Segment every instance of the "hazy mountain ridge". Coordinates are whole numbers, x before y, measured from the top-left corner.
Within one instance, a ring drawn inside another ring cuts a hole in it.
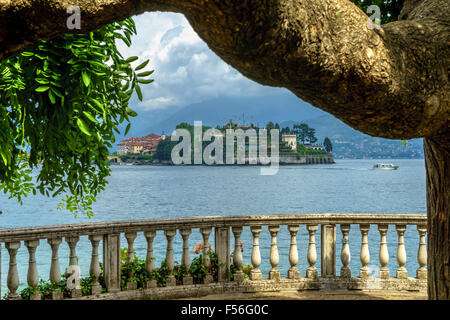
[[[322,143],[325,137],[329,137],[333,144],[333,151],[335,158],[423,158],[423,147],[421,139],[409,140],[405,149],[400,140],[392,140],[372,137],[355,130],[331,115],[302,101],[292,94],[285,94],[276,96],[254,97],[222,97],[182,107],[174,107],[144,111],[138,111],[138,117],[132,119],[132,128],[127,136],[143,136],[153,132],[159,134],[163,132],[170,135],[179,122],[187,122],[193,124],[194,120],[202,121],[204,125],[208,125],[214,127],[230,120],[242,122],[242,114],[244,114],[244,119],[247,124],[252,120],[255,125],[259,124],[261,126],[270,121],[279,123],[282,128],[297,123],[305,122],[311,127],[315,128],[319,143]],[[116,137],[118,142],[124,137]]]

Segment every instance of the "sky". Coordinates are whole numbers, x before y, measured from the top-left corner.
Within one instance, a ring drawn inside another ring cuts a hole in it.
[[[145,60],[151,59],[147,69],[155,70],[151,77],[155,80],[152,84],[143,86],[143,101],[134,106],[136,111],[145,111],[166,109],[175,106],[183,106],[223,96],[231,96],[235,97],[289,94],[286,89],[269,87],[260,85],[246,78],[233,68],[224,62],[209,49],[205,42],[197,35],[183,15],[174,13],[152,12],[133,17],[136,23],[137,35],[132,37],[132,46],[128,47],[120,41],[118,46],[120,51],[125,57],[138,56],[139,60],[132,64],[136,66]]]

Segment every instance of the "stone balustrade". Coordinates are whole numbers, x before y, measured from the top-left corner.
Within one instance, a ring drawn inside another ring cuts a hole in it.
[[[70,250],[69,265],[78,266],[77,245],[81,237],[88,237],[92,248],[89,274],[94,279],[91,295],[82,297],[80,288],[72,289],[72,298],[95,299],[126,299],[147,296],[166,298],[196,296],[215,293],[321,289],[382,290],[399,290],[426,291],[427,282],[426,215],[412,214],[290,214],[285,215],[217,216],[173,219],[121,221],[22,228],[0,229],[0,254],[3,242],[9,256],[8,271],[6,281],[9,290],[7,299],[18,299],[19,276],[16,257],[22,242],[29,252],[27,284],[35,289],[40,278],[36,264],[36,249],[48,243],[51,255],[49,279],[54,282],[61,282],[61,270],[58,250],[64,239]],[[156,287],[154,282],[148,281],[146,289],[138,290],[130,281],[125,292],[121,290],[121,277],[120,258],[121,236],[126,237],[127,263],[134,260],[134,243],[138,234],[143,234],[146,240],[146,269],[150,274],[155,268],[153,241],[158,231],[164,233],[166,244],[165,260],[169,271],[174,270],[175,261],[173,243],[174,237],[179,233],[182,239],[181,265],[188,270],[191,262],[189,239],[195,229],[200,231],[203,242],[203,263],[207,267],[211,264],[208,253],[211,235],[214,234],[214,248],[219,260],[218,282],[214,282],[211,274],[206,274],[203,284],[193,284],[191,276],[185,275],[181,285],[177,285],[174,275],[170,275],[164,287]],[[418,248],[417,257],[418,268],[415,275],[407,274],[406,263],[405,233],[407,226],[415,226],[418,232],[417,237]],[[289,268],[286,275],[279,272],[280,255],[277,240],[281,231],[280,226],[286,226],[290,237],[288,257]],[[247,278],[242,269],[244,263],[240,245],[243,228],[249,228],[252,236],[251,264],[252,268]],[[391,225],[397,233],[396,256],[398,266],[393,277],[388,267],[389,257],[387,233]],[[379,263],[375,262],[369,249],[369,234],[373,225],[377,226],[379,237]],[[360,266],[359,274],[352,274],[350,266],[352,245],[360,246],[359,253]],[[260,238],[266,231],[270,236],[270,255],[261,257]],[[99,281],[100,269],[99,248],[102,243],[104,275],[106,292],[102,292]],[[353,227],[359,228],[361,243],[350,243],[349,234]],[[308,243],[299,243],[296,236],[303,225],[308,233]],[[340,246],[339,256],[342,266],[338,275],[336,269],[337,242]],[[374,278],[368,265],[379,265],[379,274]],[[271,267],[266,275],[260,268],[263,261],[269,262]],[[52,295],[52,299],[62,299],[62,293],[55,291]],[[299,250],[306,253],[306,261],[299,261]],[[234,265],[234,281],[230,281],[230,264]],[[319,244],[320,248],[320,275],[317,264]],[[41,299],[37,291],[31,299]],[[320,231],[320,242],[316,237]],[[338,236],[337,225],[340,232]]]

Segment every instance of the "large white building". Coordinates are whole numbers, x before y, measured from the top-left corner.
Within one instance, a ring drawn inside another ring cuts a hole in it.
[[[293,151],[297,151],[297,136],[294,134],[282,134],[282,141],[286,142],[288,145]]]

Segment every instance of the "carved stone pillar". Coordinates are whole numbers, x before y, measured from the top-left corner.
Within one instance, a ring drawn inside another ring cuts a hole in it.
[[[79,236],[68,236],[70,237],[65,237],[66,242],[67,242],[70,249],[69,263],[69,267],[75,267],[79,268],[78,263],[78,258],[76,252],[76,246],[79,240]],[[81,286],[80,288],[79,284],[76,287],[71,290],[71,297],[74,298],[81,297],[82,295]],[[81,276],[79,273],[77,283],[79,283],[81,277]]]
[[[309,241],[307,254],[307,258],[309,265],[309,266],[306,271],[306,277],[310,279],[315,279],[318,277],[318,273],[317,269],[315,265],[317,261],[317,255],[315,238],[315,234],[319,226],[315,225],[307,225],[307,229],[309,234]]]
[[[253,280],[261,280],[262,278],[262,274],[259,268],[259,267],[261,263],[261,259],[259,243],[259,235],[262,229],[260,226],[253,226],[252,225],[251,230],[253,237],[253,244],[251,260],[253,268],[252,269],[250,275],[250,279]]]
[[[62,242],[62,238],[50,238],[46,240],[51,247],[52,253],[50,272],[49,279],[54,283],[59,283],[61,280],[61,275],[59,259],[58,252],[59,246]],[[52,293],[52,299],[55,300],[59,300],[63,299],[63,293],[56,289]]]
[[[427,262],[427,250],[425,237],[426,235],[427,229],[426,225],[419,225],[418,224],[417,229],[419,233],[420,239],[417,258],[418,260],[419,267],[416,272],[416,277],[419,279],[427,279],[427,270],[425,266],[426,266]]]
[[[389,261],[389,256],[387,244],[386,236],[388,229],[388,225],[378,225],[378,229],[380,234],[380,242],[379,259],[381,267],[380,270],[380,278],[383,279],[388,279],[390,276],[389,267],[388,269],[387,265]]]
[[[102,239],[103,239],[103,235],[91,235],[90,234],[89,239],[91,242],[92,248],[92,252],[90,268],[90,275],[93,279],[93,283],[91,291],[92,295],[100,294],[102,289],[100,284],[98,280],[101,272],[100,267],[98,251],[99,244]]]
[[[24,242],[26,247],[27,247],[29,254],[29,263],[27,277],[27,281],[28,285],[34,288],[36,288],[38,284],[39,278],[38,272],[36,264],[36,259],[35,255],[37,247],[41,241],[37,240],[28,240]],[[40,300],[41,298],[39,291],[37,291],[29,298],[32,300]]]
[[[243,228],[241,227],[232,227],[232,231],[234,235],[235,240],[234,242],[233,263],[235,267],[236,270],[234,276],[234,280],[238,282],[242,282],[244,279],[244,275],[242,269],[243,261],[240,243],[240,236],[242,232]]]
[[[279,281],[280,279],[280,273],[277,267],[279,262],[279,256],[277,244],[277,233],[279,232],[280,228],[279,226],[269,226],[269,231],[271,235],[271,241],[270,258],[270,262],[272,267],[269,273],[269,279]]]
[[[360,259],[362,266],[360,269],[360,277],[363,278],[368,278],[370,275],[370,271],[368,267],[368,265],[370,261],[370,254],[368,244],[368,233],[370,229],[370,225],[368,224],[360,224],[360,230],[362,237],[361,244]]]
[[[396,225],[396,228],[398,235],[397,260],[399,266],[396,271],[396,277],[402,279],[407,279],[408,275],[406,268],[404,266],[406,263],[407,258],[404,243],[404,233],[406,230],[406,225]]]
[[[187,272],[189,271],[190,265],[191,264],[190,259],[189,241],[189,237],[191,233],[191,229],[181,229],[180,232],[181,235],[183,240],[183,247],[181,263],[182,267],[184,267]],[[183,276],[183,285],[192,285],[193,283],[193,277],[188,274],[187,274]]]
[[[17,291],[19,284],[19,278],[16,259],[17,252],[20,247],[20,241],[15,241],[13,242],[9,242],[5,243],[5,246],[8,251],[9,255],[9,267],[7,279],[7,286],[9,290],[9,293],[7,297],[8,300],[19,300],[20,296],[18,295]]]
[[[207,269],[209,270],[210,267],[210,257],[208,253],[210,250],[209,236],[212,231],[211,227],[207,228],[201,228],[200,231],[202,235],[203,239],[203,245],[204,243],[202,256],[203,258],[203,262]],[[204,282],[204,284],[207,284],[213,282],[213,277],[210,272],[211,271],[207,271],[209,272],[205,275]]]
[[[291,237],[290,247],[289,254],[290,269],[288,271],[288,278],[291,279],[299,279],[300,277],[299,272],[296,265],[297,265],[298,261],[298,252],[296,238],[297,233],[299,229],[299,225],[289,225],[288,227]]]
[[[152,273],[156,268],[155,263],[155,259],[153,251],[153,241],[156,235],[156,231],[152,230],[144,231],[144,235],[147,241],[147,245],[146,264],[146,268],[147,272],[151,275]],[[148,288],[154,288],[158,285],[156,279],[151,279],[147,281],[146,286]]]
[[[137,236],[137,232],[125,232],[125,237],[127,241],[128,246],[127,251],[127,263],[131,263],[134,262],[135,258],[134,247],[134,242]],[[131,280],[134,275],[134,271],[132,270],[131,270],[127,280],[127,290],[136,290],[137,288],[137,283],[132,281]]]
[[[348,237],[350,229],[350,224],[341,224],[340,227],[343,239],[342,240],[341,258],[342,266],[340,272],[340,276],[344,278],[350,278],[351,276],[351,271],[349,267],[349,266],[351,259],[351,255],[349,247],[349,242]]]
[[[168,268],[169,274],[169,276],[166,282],[166,286],[175,286],[176,284],[176,280],[172,272],[174,268],[174,260],[173,243],[173,239],[176,234],[176,230],[165,230],[164,233],[167,239],[166,260],[166,264]]]

